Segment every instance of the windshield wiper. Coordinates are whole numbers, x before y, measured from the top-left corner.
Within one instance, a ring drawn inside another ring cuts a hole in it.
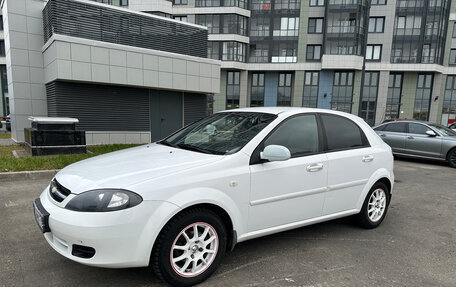
[[[193,145],[181,143],[182,144],[177,144],[176,146],[180,148],[188,150],[195,151],[208,154],[214,154],[210,151]]]
[[[177,146],[177,145],[172,143],[165,140],[163,140],[156,143],[160,144],[176,148]]]

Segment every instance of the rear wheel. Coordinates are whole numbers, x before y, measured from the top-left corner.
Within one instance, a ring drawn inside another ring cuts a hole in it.
[[[455,148],[449,152],[447,156],[447,160],[449,165],[454,168],[456,168],[456,148]]]
[[[388,188],[385,184],[381,182],[377,182],[371,189],[367,195],[362,208],[361,212],[357,215],[357,219],[360,226],[364,228],[370,229],[379,226],[384,219],[386,215],[389,204],[390,193]]]
[[[208,278],[216,269],[220,263],[225,253],[227,240],[226,231],[222,221],[216,214],[209,210],[201,209],[194,209],[179,214],[168,223],[160,234],[152,254],[152,266],[156,274],[165,281],[174,286],[191,286],[202,282]]]

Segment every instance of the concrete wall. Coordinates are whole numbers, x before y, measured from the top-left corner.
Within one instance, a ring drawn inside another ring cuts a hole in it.
[[[135,132],[117,131],[119,132],[113,131],[86,131],[86,141],[87,145],[117,144],[145,144],[151,142],[151,132]]]
[[[401,102],[402,104],[400,110],[400,118],[413,119],[414,104],[416,93],[418,74],[416,73],[404,73]]]
[[[179,90],[201,93],[218,93],[220,88],[220,62],[218,61],[128,46],[59,35],[54,35],[43,48],[45,72],[45,82],[48,83],[57,80],[81,81],[108,84],[115,84],[162,89]]]
[[[3,0],[2,12],[4,20],[4,29],[8,83],[12,128],[12,138],[17,141],[24,141],[24,135],[23,131],[25,127],[30,127],[30,123],[27,119],[30,115],[39,116],[47,116],[47,106],[44,85],[44,80],[43,57],[41,51],[43,45],[42,10],[44,3],[42,0]]]

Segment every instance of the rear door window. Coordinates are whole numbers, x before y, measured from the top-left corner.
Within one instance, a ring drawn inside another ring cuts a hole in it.
[[[388,132],[406,133],[407,131],[407,123],[405,122],[397,122],[393,123],[387,124],[383,130],[383,131]]]
[[[352,121],[346,118],[339,116],[333,115],[321,114],[321,117],[324,129],[324,133],[326,138],[327,148],[328,151],[332,151],[352,149],[370,146],[364,133],[358,125]]]

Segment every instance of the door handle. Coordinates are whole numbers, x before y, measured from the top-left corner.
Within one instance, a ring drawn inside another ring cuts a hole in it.
[[[318,163],[320,164],[316,164],[307,166],[306,170],[309,172],[315,172],[323,169],[323,167],[324,167],[322,163]]]
[[[384,134],[380,134],[381,137],[386,137],[386,135]]]
[[[366,155],[368,156],[364,156],[362,160],[364,162],[370,162],[374,160],[374,156],[372,155]]]
[[[414,137],[412,136],[408,136],[408,139],[414,139]]]

